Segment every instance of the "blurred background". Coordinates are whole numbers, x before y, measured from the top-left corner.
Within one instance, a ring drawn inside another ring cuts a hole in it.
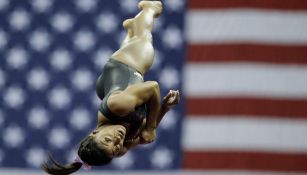
[[[146,76],[146,80],[159,80],[162,96],[170,89],[179,89],[182,93],[182,102],[165,116],[158,130],[158,139],[151,145],[138,147],[105,167],[96,167],[90,172],[81,171],[77,174],[199,174],[216,175],[274,175],[307,174],[307,4],[305,0],[163,0],[164,10],[162,16],[156,21],[153,33],[154,45],[156,52],[155,61],[151,71]],[[96,119],[99,102],[95,92],[95,82],[108,58],[119,46],[125,34],[121,24],[123,20],[134,16],[138,11],[137,6],[138,0],[0,0],[0,174],[44,174],[39,169],[40,164],[45,161],[49,151],[61,162],[69,162],[75,159],[78,142],[96,126]]]

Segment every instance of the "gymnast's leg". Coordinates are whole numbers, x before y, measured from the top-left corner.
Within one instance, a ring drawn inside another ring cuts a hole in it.
[[[149,34],[150,36],[150,37],[146,39],[150,39],[150,41],[152,41],[151,37],[151,32],[153,27],[154,19],[160,15],[162,11],[162,5],[160,1],[141,1],[138,6],[141,10],[134,18],[128,19],[123,22],[123,26],[126,30],[127,28],[127,33],[126,37],[122,43],[122,45],[124,44],[130,39],[134,36],[143,37],[147,35],[145,34]]]
[[[112,58],[122,62],[138,70],[142,75],[149,70],[153,62],[154,56],[154,49],[152,45],[152,36],[151,32],[153,27],[154,22],[154,18],[160,15],[162,9],[162,5],[160,1],[142,1],[139,3],[139,7],[141,10],[134,18],[125,20],[123,24],[124,28],[127,29],[127,33],[126,37],[122,43],[120,49],[115,52],[112,56]]]
[[[162,3],[159,1],[141,1],[139,4],[139,8],[142,10],[135,16],[134,20],[133,30],[134,35],[141,37],[144,37],[148,39],[152,40],[151,32],[153,28],[154,18],[158,17],[161,14],[162,10]]]

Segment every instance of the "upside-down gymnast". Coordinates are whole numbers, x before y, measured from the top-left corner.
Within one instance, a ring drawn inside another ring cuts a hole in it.
[[[152,31],[154,19],[160,15],[162,11],[162,3],[159,1],[141,1],[138,5],[141,11],[132,19],[128,19],[123,22],[123,26],[127,31],[127,35],[120,48],[113,54],[104,67],[103,72],[99,77],[97,81],[96,88],[97,94],[102,101],[98,113],[98,122],[97,126],[86,138],[81,141],[75,162],[66,165],[62,165],[54,160],[51,156],[49,157],[53,165],[43,164],[42,167],[48,174],[70,174],[80,169],[82,165],[88,168],[91,166],[99,166],[109,164],[113,158],[124,155],[127,151],[140,144],[147,144],[153,142],[156,137],[156,129],[164,115],[172,107],[179,103],[179,91],[171,90],[162,100],[162,104],[160,104],[160,93],[159,84],[155,81],[148,81],[144,82],[143,77],[152,65],[154,57],[154,49],[152,43]]]

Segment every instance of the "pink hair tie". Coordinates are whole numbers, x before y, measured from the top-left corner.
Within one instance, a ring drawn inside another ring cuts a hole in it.
[[[85,170],[89,171],[92,167],[92,166],[88,164],[83,161],[82,160],[79,156],[80,155],[77,155],[74,161],[75,162],[77,162],[82,163],[84,170]]]

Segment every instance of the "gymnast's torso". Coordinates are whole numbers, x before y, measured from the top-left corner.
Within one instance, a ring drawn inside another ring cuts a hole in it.
[[[99,110],[110,122],[112,124],[121,124],[125,126],[129,130],[126,136],[126,140],[133,139],[137,136],[142,128],[145,119],[147,115],[148,111],[146,104],[136,107],[134,111],[123,117],[117,116],[110,111],[107,105],[107,101],[110,95],[114,92],[120,90],[124,90],[128,85],[140,83],[144,82],[142,75],[135,69],[117,60],[111,58],[104,67],[103,72],[99,77],[96,84],[96,92],[98,96],[102,101]]]

